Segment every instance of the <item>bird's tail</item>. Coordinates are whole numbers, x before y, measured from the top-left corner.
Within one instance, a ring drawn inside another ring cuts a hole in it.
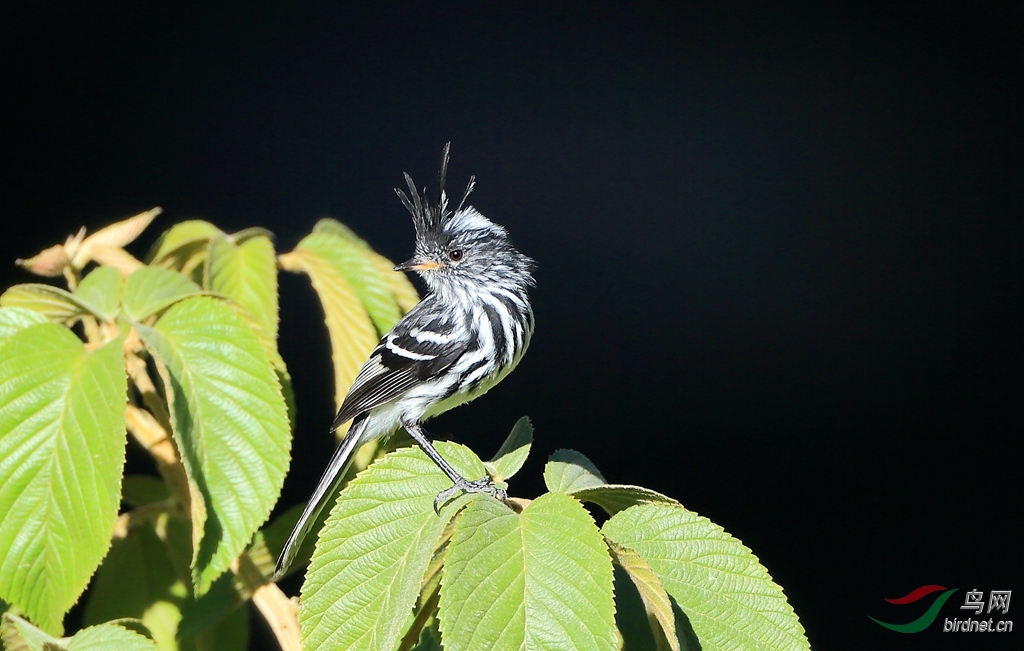
[[[293,529],[282,550],[277,563],[273,581],[281,578],[295,560],[303,541],[314,525],[319,515],[336,491],[352,462],[355,450],[359,447],[362,433],[365,427],[366,417],[364,416],[355,420],[334,454],[302,514]]]

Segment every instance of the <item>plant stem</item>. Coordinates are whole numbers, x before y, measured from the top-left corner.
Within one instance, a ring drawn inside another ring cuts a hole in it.
[[[298,604],[286,596],[275,583],[269,582],[246,552],[244,552],[230,564],[232,570],[243,584],[245,590],[251,594],[251,599],[272,630],[283,651],[301,651],[301,642],[298,619]]]

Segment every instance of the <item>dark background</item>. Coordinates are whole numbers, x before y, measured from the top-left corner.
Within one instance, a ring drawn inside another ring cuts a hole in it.
[[[866,615],[897,623],[915,619],[922,609],[883,602],[929,582],[962,589],[942,612],[953,618],[968,589],[1024,589],[1021,580],[1022,284],[1021,151],[1022,12],[1020,3],[807,9],[714,3],[714,9],[658,3],[528,5],[515,12],[472,6],[183,9],[148,3],[103,7],[26,3],[2,9],[2,267],[3,285],[32,280],[12,264],[86,225],[92,229],[159,204],[166,212],[132,250],[140,257],[160,231],[183,218],[206,217],[228,231],[261,224],[276,232],[279,250],[289,250],[325,214],[342,219],[393,260],[412,252],[413,225],[392,191],[405,171],[432,188],[441,146],[452,140],[451,192],[476,173],[475,206],[510,230],[520,248],[539,261],[534,344],[519,369],[487,397],[438,419],[432,428],[490,456],[520,414],[532,416],[537,437],[531,462],[512,486],[514,494],[537,495],[544,458],[560,446],[582,450],[615,482],[642,484],[676,497],[745,541],[784,588],[816,648],[1009,648],[1022,635],[940,634],[901,635],[878,627]],[[281,348],[295,378],[299,414],[295,456],[282,503],[305,500],[327,460],[332,412],[329,350],[319,306],[304,277],[283,276]]]

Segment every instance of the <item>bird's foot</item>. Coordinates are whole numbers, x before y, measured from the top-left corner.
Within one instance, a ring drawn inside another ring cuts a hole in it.
[[[474,481],[470,481],[460,477],[453,486],[438,493],[434,501],[434,511],[439,514],[440,510],[449,500],[458,495],[464,493],[485,493],[504,503],[507,499],[507,494],[505,490],[495,485],[489,476],[485,476],[480,479]]]

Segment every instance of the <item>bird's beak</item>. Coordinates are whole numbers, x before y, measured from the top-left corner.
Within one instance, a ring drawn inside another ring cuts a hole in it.
[[[415,258],[393,267],[395,271],[423,271],[436,269],[441,266],[437,261],[418,259]]]

